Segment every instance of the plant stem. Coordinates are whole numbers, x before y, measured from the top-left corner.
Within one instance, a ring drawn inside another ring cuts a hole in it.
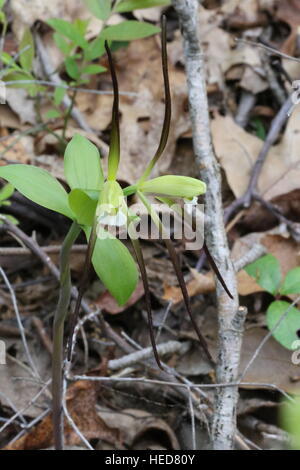
[[[73,222],[66,237],[62,246],[60,257],[60,293],[57,308],[54,319],[53,328],[53,347],[52,370],[52,402],[54,445],[56,450],[63,450],[63,435],[62,394],[63,349],[64,323],[66,317],[71,295],[70,253],[71,249],[81,230],[77,223]]]
[[[77,94],[77,89],[75,89],[72,94],[70,104],[66,112],[64,120],[64,125],[63,129],[62,136],[63,141],[66,141],[66,134],[68,123],[72,113],[74,107]]]

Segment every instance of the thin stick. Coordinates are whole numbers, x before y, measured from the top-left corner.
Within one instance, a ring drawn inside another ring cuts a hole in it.
[[[3,278],[6,285],[10,293],[15,313],[20,333],[24,349],[27,359],[29,365],[37,378],[40,378],[40,376],[31,355],[28,345],[26,337],[25,332],[21,319],[19,311],[15,294],[13,289],[4,271],[0,265],[0,273]]]
[[[79,93],[84,93],[96,95],[113,95],[113,91],[95,90],[97,89],[81,88],[80,87],[76,88],[62,83],[56,83],[51,81],[43,80],[18,80],[16,81],[6,81],[5,84],[7,86],[13,86],[17,84],[37,84],[46,86],[54,88],[58,88],[65,89],[71,91],[75,91]],[[139,96],[139,94],[135,92],[119,91],[120,95],[124,96],[135,97]]]
[[[239,38],[235,38],[236,42],[242,43],[254,46],[260,48],[261,48],[273,55],[276,55],[286,59],[300,63],[300,59],[289,55],[279,51],[271,47],[261,43],[249,40]]]
[[[183,37],[185,64],[188,88],[190,115],[192,123],[194,152],[199,168],[199,176],[206,182],[207,190],[205,197],[206,211],[211,220],[206,225],[206,243],[233,298],[229,297],[218,282],[216,288],[218,307],[219,329],[219,347],[217,373],[218,382],[228,383],[236,381],[238,375],[243,327],[245,316],[245,309],[239,311],[236,279],[224,228],[221,192],[221,177],[218,163],[213,150],[210,132],[210,123],[205,78],[204,56],[200,46],[198,12],[199,2],[195,0],[171,0],[177,12]],[[232,449],[236,432],[236,407],[238,399],[238,387],[225,387],[217,390],[215,397],[215,409],[213,419],[213,449]]]

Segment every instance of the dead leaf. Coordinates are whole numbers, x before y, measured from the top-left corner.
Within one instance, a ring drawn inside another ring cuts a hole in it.
[[[253,384],[246,387],[255,389],[259,388],[259,383],[264,384],[273,384],[287,392],[296,394],[300,392],[300,381],[294,383],[293,378],[299,376],[299,365],[292,364],[292,351],[283,348],[272,336],[263,347],[257,358],[253,363],[243,380],[245,382],[252,382]],[[242,347],[242,352],[240,370],[241,373],[268,332],[261,328],[255,328],[245,332]]]
[[[59,0],[53,0],[50,2],[46,2],[38,0],[30,0],[30,3],[26,0],[10,0],[10,7],[12,15],[12,27],[16,37],[20,40],[26,27],[31,27],[37,20],[46,21],[51,18],[60,18],[69,21],[77,19],[91,19],[88,30],[90,34],[94,35],[98,34],[102,26],[103,22],[99,20],[89,12],[83,2],[79,2],[76,0],[66,0],[62,2]]]
[[[33,143],[33,138],[30,136],[22,136],[22,137],[11,134],[7,139],[0,141],[0,166],[8,162],[12,162],[23,163],[27,164],[32,163],[33,159],[34,152]]]
[[[225,2],[221,9],[222,13],[224,13],[224,22],[227,28],[235,30],[243,30],[260,26],[264,26],[268,25],[269,19],[265,11],[261,11],[261,6],[259,1],[255,0],[230,0]]]
[[[119,429],[113,428],[106,424],[96,412],[97,395],[96,392],[95,382],[83,381],[77,381],[68,388],[66,399],[68,410],[75,423],[86,438],[87,439],[101,439],[110,443],[114,444],[115,448],[120,448],[120,440],[121,438]],[[10,445],[6,446],[3,450],[36,450],[48,448],[53,444],[53,432],[51,415],[48,415],[32,430]],[[66,445],[71,446],[83,444],[81,440],[65,418],[65,441]]]
[[[225,117],[218,115],[212,121],[211,125],[213,141],[216,152],[221,164],[225,171],[228,182],[235,196],[240,197],[246,190],[253,165],[262,147],[263,143],[260,139],[248,133],[234,122],[230,116]],[[258,188],[261,195],[267,200],[299,188],[300,168],[300,164],[298,150],[300,143],[300,134],[299,130],[300,120],[300,107],[296,107],[288,122],[284,135],[280,143],[272,147],[269,152],[258,181]]]
[[[28,93],[25,89],[17,88],[11,88],[7,87],[6,92],[6,100],[12,110],[16,113],[20,120],[21,124],[28,123],[33,125],[36,124],[36,115],[35,104],[34,100],[28,97]]]
[[[1,105],[0,126],[0,128],[4,128],[21,129],[22,127],[20,120],[19,120],[17,115],[10,109],[8,105]]]
[[[236,79],[241,80],[241,85],[255,94],[268,88],[268,83],[261,78],[264,74],[259,54],[256,49],[248,45],[241,43],[237,45],[228,31],[224,30],[222,26],[224,16],[224,12],[220,9],[214,10],[208,10],[200,5],[199,16],[199,31],[201,31],[201,38],[203,51],[205,55],[206,75],[206,81],[208,85],[217,85],[219,90],[224,90],[224,73],[227,79]],[[169,44],[168,48],[170,60],[173,64],[184,64],[182,45],[182,39],[179,31],[174,34],[174,40]],[[246,0],[247,6],[242,10],[248,14],[249,5],[255,5],[254,1]],[[234,5],[231,1],[232,8],[230,11],[234,12],[238,2],[234,1]],[[238,76],[232,77],[232,75],[238,67]],[[260,69],[260,76],[255,72]]]
[[[41,388],[40,384],[32,381],[32,375],[26,369],[22,367],[22,363],[26,364],[26,358],[24,355],[22,341],[18,338],[11,338],[5,337],[6,351],[7,351],[6,364],[0,366],[0,376],[1,388],[0,401],[2,405],[10,408],[10,403],[13,403],[15,409],[19,410],[26,409],[24,413],[26,416],[34,418],[40,414],[42,407],[47,405],[47,399],[45,395],[41,396],[34,405],[30,405],[32,398],[39,392]],[[45,376],[49,366],[49,356],[47,352],[34,347],[34,341],[30,338],[29,346],[33,359],[42,378]],[[15,351],[17,363],[8,355],[11,347]],[[6,396],[10,402],[5,398]]]
[[[128,308],[136,303],[144,294],[144,290],[143,283],[139,282],[135,290],[131,296],[129,300],[125,305],[119,306],[113,296],[107,291],[101,294],[100,298],[95,301],[96,306],[100,308],[106,312],[112,314],[116,314],[121,313]]]
[[[109,410],[101,409],[98,413],[109,427],[118,427],[124,436],[126,446],[133,450],[145,449],[145,445],[140,446],[147,440],[149,446],[150,440],[152,448],[157,449],[162,448],[165,450],[179,450],[180,448],[179,444],[174,432],[168,424],[163,420],[155,417],[143,410],[137,409],[125,409],[120,412]]]

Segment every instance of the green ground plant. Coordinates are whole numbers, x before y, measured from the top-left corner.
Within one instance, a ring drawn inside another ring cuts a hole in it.
[[[270,303],[266,313],[266,320],[269,331],[275,329],[272,334],[279,343],[286,348],[291,350],[295,349],[295,344],[299,341],[300,325],[300,312],[290,301],[284,300],[287,296],[295,294],[300,294],[300,266],[289,271],[283,279],[278,259],[270,254],[268,254],[248,265],[245,269],[248,274],[253,277],[258,284],[267,292],[274,296],[275,300]]]

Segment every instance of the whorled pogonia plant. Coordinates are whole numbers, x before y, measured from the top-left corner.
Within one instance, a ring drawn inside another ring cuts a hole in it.
[[[162,28],[162,61],[165,95],[165,112],[163,128],[157,151],[137,183],[122,189],[117,179],[120,156],[119,107],[118,84],[109,45],[105,44],[110,66],[114,93],[107,179],[103,173],[98,148],[80,134],[74,136],[67,146],[64,157],[64,168],[65,178],[70,188],[69,192],[52,176],[44,170],[35,166],[19,164],[5,166],[0,168],[0,176],[8,181],[27,198],[44,207],[62,214],[71,219],[72,223],[62,246],[60,258],[60,293],[53,328],[53,346],[52,379],[54,439],[56,449],[63,449],[62,387],[64,352],[64,326],[69,306],[71,291],[70,256],[71,248],[82,230],[85,234],[88,244],[84,270],[74,313],[72,314],[68,352],[68,359],[71,358],[72,333],[76,324],[82,298],[88,278],[89,268],[91,264],[107,289],[120,305],[125,304],[135,289],[138,279],[138,274],[136,265],[130,253],[123,243],[108,230],[110,226],[127,226],[129,237],[133,225],[138,218],[127,205],[125,197],[135,193],[147,210],[151,218],[164,235],[165,230],[158,215],[148,199],[149,194],[156,195],[159,199],[168,203],[179,198],[192,200],[206,191],[205,183],[197,179],[182,176],[166,175],[150,179],[151,172],[164,150],[168,139],[171,119],[171,99],[168,74],[166,35],[166,21],[163,17]],[[162,368],[156,346],[153,330],[150,293],[144,260],[139,240],[132,236],[131,239],[144,287],[151,342],[157,364]],[[193,317],[187,290],[176,252],[170,239],[163,236],[181,288],[185,306],[203,349],[211,361],[211,357],[206,343]],[[212,267],[227,293],[231,296],[205,244],[204,249]]]

